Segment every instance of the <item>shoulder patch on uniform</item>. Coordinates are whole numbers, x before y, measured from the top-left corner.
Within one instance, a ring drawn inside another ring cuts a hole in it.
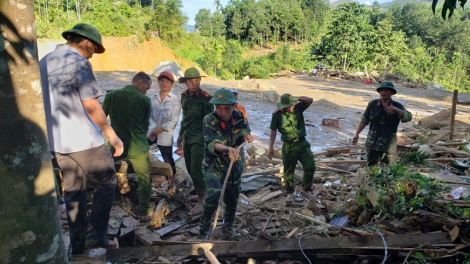
[[[201,90],[201,92],[204,96],[208,97],[212,96],[203,90]]]

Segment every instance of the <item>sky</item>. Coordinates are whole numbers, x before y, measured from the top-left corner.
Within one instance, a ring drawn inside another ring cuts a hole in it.
[[[182,0],[183,7],[182,10],[183,14],[187,16],[188,20],[187,24],[190,25],[195,25],[194,17],[199,11],[199,10],[204,8],[209,9],[213,12],[214,12],[216,8],[215,4],[215,0]],[[358,2],[362,4],[369,4],[369,5],[375,0],[359,0]],[[220,0],[221,5],[225,7],[229,1],[230,0]],[[394,0],[392,0],[378,0],[379,3],[390,2]],[[330,0],[330,2],[334,2],[336,0]]]

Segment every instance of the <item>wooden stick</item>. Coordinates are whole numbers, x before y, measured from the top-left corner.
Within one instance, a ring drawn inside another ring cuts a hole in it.
[[[458,98],[458,90],[454,90],[453,94],[452,107],[451,111],[450,128],[449,141],[452,141],[453,139],[454,129],[456,110],[456,106]]]
[[[231,171],[234,161],[235,160],[231,160],[229,167],[227,171],[223,186],[221,192],[219,200],[217,209],[215,215],[211,233],[210,240],[212,240],[214,235],[214,231],[216,227],[218,217],[222,203],[225,191],[229,176],[230,176]],[[240,146],[238,146],[236,150],[238,151],[248,142],[244,141]]]

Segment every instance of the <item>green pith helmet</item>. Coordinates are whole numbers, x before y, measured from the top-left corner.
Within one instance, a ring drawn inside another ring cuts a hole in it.
[[[195,67],[191,67],[186,70],[184,74],[184,77],[180,77],[178,80],[179,83],[185,83],[186,80],[189,79],[197,78],[202,77],[199,72]]]
[[[105,52],[105,49],[102,43],[102,40],[100,32],[94,27],[91,25],[84,23],[81,23],[77,24],[71,29],[63,32],[62,35],[67,40],[67,36],[71,34],[76,34],[84,37],[92,41],[98,48],[98,50],[94,53],[100,54]]]
[[[224,88],[219,88],[221,89],[216,90],[214,94],[212,99],[209,102],[209,103],[217,105],[231,105],[239,103],[235,100],[233,93],[229,90]]]
[[[290,94],[286,93],[287,94],[283,94],[280,99],[280,102],[277,103],[277,107],[280,111],[281,110],[285,108],[288,108],[296,104],[298,100],[299,99],[294,97]]]
[[[393,95],[397,93],[396,89],[395,88],[393,83],[389,81],[385,81],[381,83],[377,89],[377,91],[378,93],[380,89],[388,89],[392,90],[392,93]]]

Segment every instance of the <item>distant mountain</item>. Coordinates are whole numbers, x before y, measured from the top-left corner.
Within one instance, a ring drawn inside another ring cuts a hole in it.
[[[185,25],[185,29],[186,33],[195,33],[196,31],[196,30],[195,26],[191,25]]]

